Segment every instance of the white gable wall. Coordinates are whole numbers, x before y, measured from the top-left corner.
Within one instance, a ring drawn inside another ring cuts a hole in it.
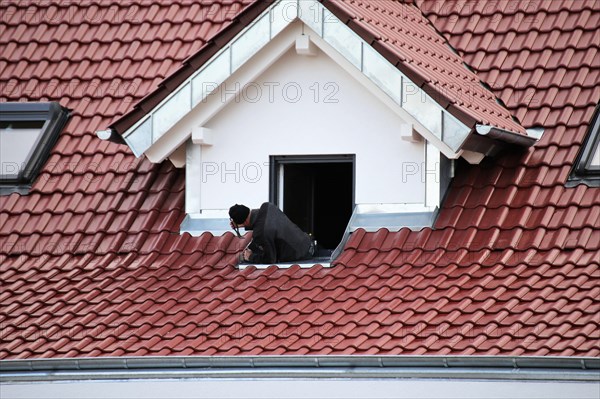
[[[300,56],[292,49],[242,91],[240,97],[230,103],[203,127],[211,129],[213,146],[202,146],[202,174],[198,177],[202,210],[224,210],[236,202],[256,207],[269,198],[269,155],[356,154],[355,203],[425,203],[424,165],[425,159],[425,147],[423,142],[414,143],[401,139],[401,125],[406,123],[325,54],[319,51],[316,57]],[[235,83],[228,82],[225,89],[232,92],[236,90]]]

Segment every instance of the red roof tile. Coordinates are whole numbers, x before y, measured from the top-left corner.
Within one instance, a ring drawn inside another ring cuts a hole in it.
[[[73,109],[73,116],[28,196],[0,196],[0,359],[14,358],[146,355],[282,354],[458,354],[600,356],[598,339],[600,304],[600,189],[564,184],[599,96],[600,63],[592,37],[599,36],[597,2],[454,2],[416,1],[430,23],[413,8],[408,16],[422,25],[421,38],[433,37],[435,28],[444,35],[461,57],[449,54],[440,39],[421,48],[440,53],[458,63],[456,73],[469,79],[483,79],[527,128],[541,123],[547,131],[538,145],[521,153],[500,154],[478,166],[460,165],[434,229],[367,232],[356,231],[334,268],[238,270],[232,266],[237,251],[246,243],[229,234],[222,237],[178,235],[178,227],[184,215],[184,173],[169,165],[134,159],[127,147],[98,140],[93,133],[126,113],[231,20],[249,1],[224,2],[220,5],[149,3],[133,0],[99,5],[58,2],[56,8],[73,16],[66,20],[32,20],[47,13],[48,2],[3,2],[0,44],[0,101],[51,100]],[[413,6],[385,2],[389,23],[384,29],[383,9],[354,1],[336,4],[356,16],[354,23],[375,32],[394,50],[419,60],[421,49],[402,47],[392,15]],[[415,62],[414,74],[435,73]],[[477,75],[458,67],[463,59]]]

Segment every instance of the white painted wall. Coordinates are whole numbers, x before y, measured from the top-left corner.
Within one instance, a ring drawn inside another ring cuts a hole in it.
[[[320,50],[317,57],[298,56],[292,49],[243,90],[241,96],[229,104],[204,126],[212,130],[214,146],[202,146],[202,173],[198,182],[201,188],[201,209],[206,210],[228,209],[235,201],[255,208],[268,199],[269,189],[269,155],[356,154],[356,188],[355,199],[357,203],[425,203],[425,185],[420,171],[425,160],[424,142],[414,143],[400,139],[401,124],[406,123]],[[229,82],[225,90],[234,91],[236,84]]]
[[[281,399],[292,398],[342,398],[346,399],[367,398],[475,398],[479,399],[494,398],[559,398],[598,399],[600,392],[600,384],[596,382],[493,381],[473,380],[366,379],[356,380],[318,380],[302,379],[288,380],[276,379],[264,380],[203,379],[201,380],[142,380],[18,383],[4,383],[0,386],[2,399],[33,398],[140,398],[273,398]]]

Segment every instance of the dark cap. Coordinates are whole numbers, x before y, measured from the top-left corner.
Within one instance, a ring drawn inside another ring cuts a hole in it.
[[[232,220],[238,225],[243,224],[246,220],[250,212],[249,208],[243,205],[240,205],[236,204],[229,209],[229,215]]]

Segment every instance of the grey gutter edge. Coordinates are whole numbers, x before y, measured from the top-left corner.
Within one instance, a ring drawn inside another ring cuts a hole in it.
[[[122,136],[118,134],[115,130],[109,128],[105,130],[99,130],[95,132],[97,137],[102,140],[111,142],[119,144],[126,144],[126,142]]]
[[[383,379],[390,378],[438,378],[504,380],[532,380],[600,382],[600,359],[588,357],[519,357],[497,356],[210,356],[168,357],[124,357],[4,360],[0,361],[0,383],[50,381],[147,379],[222,378],[332,378],[340,379],[357,378]]]
[[[532,146],[539,140],[533,137],[526,136],[506,130],[495,127],[494,126],[477,124],[475,129],[478,134],[494,139],[509,143],[515,144],[528,147]]]

